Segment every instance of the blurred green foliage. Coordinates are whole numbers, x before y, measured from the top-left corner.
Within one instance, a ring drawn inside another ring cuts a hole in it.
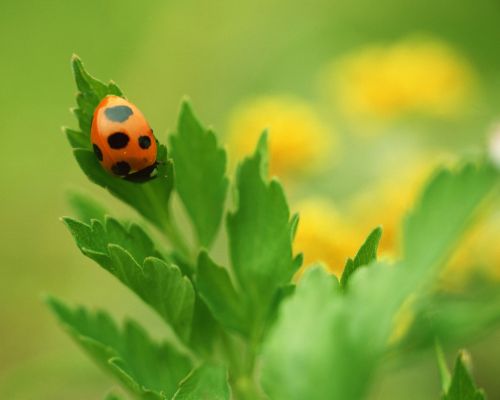
[[[112,202],[83,179],[70,153],[59,125],[72,125],[72,117],[67,110],[73,103],[74,90],[68,60],[73,51],[79,53],[100,77],[114,77],[145,113],[164,143],[166,131],[174,128],[180,98],[187,94],[195,101],[202,120],[211,121],[223,137],[226,116],[235,104],[248,97],[277,91],[299,95],[309,99],[317,99],[316,76],[321,66],[335,56],[373,42],[388,41],[416,33],[431,34],[451,43],[471,61],[480,79],[479,95],[464,117],[457,121],[420,122],[425,134],[406,137],[393,135],[391,143],[370,141],[361,143],[345,140],[357,157],[346,157],[336,170],[310,182],[310,190],[317,190],[339,198],[373,178],[374,172],[356,167],[361,158],[369,166],[377,156],[390,159],[393,166],[403,162],[407,148],[444,148],[464,152],[481,145],[492,122],[498,117],[500,104],[499,4],[489,0],[451,2],[443,0],[428,2],[385,0],[379,2],[317,1],[305,6],[303,2],[270,1],[205,3],[197,1],[142,2],[107,1],[67,2],[61,0],[40,2],[28,1],[0,3],[0,40],[2,89],[0,93],[0,118],[5,149],[0,161],[2,171],[1,220],[2,278],[0,282],[0,398],[17,399],[39,398],[66,399],[71,391],[73,399],[97,398],[107,392],[109,383],[56,327],[40,301],[40,292],[51,291],[80,303],[105,305],[117,315],[128,315],[142,321],[160,335],[164,334],[161,322],[151,313],[145,313],[140,302],[80,257],[69,236],[57,219],[67,207],[62,193],[70,186],[96,193]],[[380,381],[372,398],[409,397],[406,389],[410,380],[413,398],[425,398],[438,387],[433,361],[424,357],[415,369]],[[479,384],[494,398],[500,396],[500,387],[497,379],[498,357],[492,350],[499,339],[497,333],[472,348]],[[397,155],[393,151],[395,143],[403,147]]]

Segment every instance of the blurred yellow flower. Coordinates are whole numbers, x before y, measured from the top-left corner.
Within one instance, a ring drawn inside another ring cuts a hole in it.
[[[379,254],[386,257],[397,258],[400,254],[400,237],[402,233],[404,218],[416,202],[427,180],[435,168],[442,163],[443,157],[433,156],[420,161],[400,171],[391,173],[387,180],[381,182],[354,201],[351,218],[356,222],[357,230],[366,230],[382,224],[383,233],[379,248]],[[473,272],[477,272],[479,267],[487,275],[494,279],[500,280],[500,248],[491,245],[491,239],[500,236],[500,215],[491,216],[479,218],[466,234],[447,266],[443,269],[441,286],[449,289],[456,288],[461,288]]]
[[[319,167],[327,158],[330,152],[333,139],[314,109],[306,102],[296,98],[281,96],[270,96],[255,99],[240,106],[233,113],[229,123],[229,145],[231,152],[238,159],[252,152],[259,137],[265,128],[269,130],[270,165],[270,174],[285,178],[293,178]]]
[[[398,258],[400,254],[400,237],[402,233],[404,218],[416,202],[427,180],[438,164],[442,164],[443,156],[432,156],[399,171],[395,171],[386,179],[365,192],[352,202],[350,209],[341,214],[332,203],[320,198],[311,198],[298,204],[295,208],[300,214],[300,220],[294,244],[295,252],[304,252],[304,265],[297,275],[299,279],[306,267],[316,263],[323,263],[330,272],[340,276],[347,258],[354,256],[368,233],[376,226],[382,225],[383,233],[379,248],[379,257],[388,258]],[[460,289],[472,274],[480,271],[492,279],[500,281],[500,247],[491,245],[491,239],[500,236],[500,211],[495,215],[490,215],[479,218],[476,224],[469,231],[448,264],[443,270],[440,286],[449,289]],[[411,314],[403,313],[394,333],[395,337],[400,337],[411,320]]]
[[[346,113],[354,117],[373,117],[383,119],[395,118],[408,113],[423,113],[433,115],[452,115],[461,110],[474,87],[474,73],[468,61],[445,43],[435,40],[409,38],[391,45],[372,45],[332,62],[325,72],[326,87]]]
[[[497,211],[497,215],[483,215],[471,228],[453,255],[442,275],[442,281],[447,288],[461,288],[472,273],[479,273],[496,281],[500,281],[500,247],[492,245],[492,238],[496,238],[500,236],[500,215]]]
[[[362,243],[363,238],[352,229],[352,225],[340,215],[336,208],[329,202],[325,200],[316,198],[311,198],[297,205],[296,209],[300,215],[300,219],[294,245],[295,252],[303,252],[304,256],[304,265],[297,275],[298,278],[308,266],[314,263],[324,263],[328,271],[340,276],[347,258],[355,255],[359,247]]]
[[[362,193],[352,203],[352,217],[359,229],[365,231],[381,224],[383,232],[379,247],[379,254],[393,259],[399,255],[399,245],[403,221],[404,217],[414,204],[425,183],[441,158],[434,156],[414,161],[405,167],[401,167],[398,171],[391,171],[386,178],[377,183],[371,188]]]

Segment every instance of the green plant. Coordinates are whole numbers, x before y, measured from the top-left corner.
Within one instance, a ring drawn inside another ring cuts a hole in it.
[[[292,278],[302,263],[301,255],[293,255],[292,244],[299,217],[290,213],[282,186],[277,180],[267,178],[267,135],[263,134],[253,155],[240,162],[232,188],[231,212],[224,211],[229,182],[226,176],[226,154],[213,133],[199,123],[188,103],[183,103],[176,131],[170,138],[169,154],[165,146],[160,147],[159,157],[162,162],[156,179],[144,184],[135,184],[112,177],[103,170],[92,153],[89,137],[93,109],[106,94],[124,95],[114,83],[104,84],[88,75],[79,59],[74,57],[73,68],[78,89],[76,114],[80,130],[67,129],[66,133],[78,163],[90,180],[103,187],[132,208],[170,241],[168,248],[154,241],[139,224],[122,222],[107,215],[104,208],[89,198],[77,196],[70,200],[80,218],[63,218],[81,252],[117,278],[156,312],[175,333],[178,341],[155,343],[138,323],[128,320],[121,329],[105,311],[94,313],[81,308],[72,308],[51,296],[46,300],[67,331],[100,365],[114,375],[133,396],[143,399],[303,399],[361,399],[367,394],[378,366],[388,357],[405,355],[417,348],[431,347],[436,337],[443,341],[463,340],[475,333],[474,329],[457,333],[448,313],[429,316],[426,310],[439,308],[440,301],[432,289],[438,273],[469,223],[498,183],[498,174],[489,163],[465,164],[456,170],[440,169],[430,180],[416,206],[405,221],[402,259],[394,263],[376,260],[376,251],[382,232],[378,227],[371,233],[354,258],[348,260],[340,281],[319,267],[310,267],[296,287]],[[459,357],[452,383],[444,385],[445,399],[481,399],[474,389],[472,398],[459,388],[473,384]],[[461,313],[463,304],[448,299],[463,325],[473,320],[476,332],[499,321],[498,307],[479,313]],[[225,220],[230,267],[218,265],[210,256],[210,248],[219,230],[221,220]],[[176,224],[170,201],[175,189],[191,221],[195,237],[190,242]],[[406,313],[413,322],[401,330],[401,315]],[[489,298],[476,306],[479,311]]]

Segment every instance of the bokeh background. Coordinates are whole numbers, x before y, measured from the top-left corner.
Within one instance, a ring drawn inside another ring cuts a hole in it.
[[[58,217],[70,213],[65,197],[69,189],[87,192],[109,205],[116,215],[132,215],[102,191],[90,185],[76,165],[60,127],[77,125],[68,108],[74,105],[75,90],[69,63],[72,52],[80,55],[89,71],[100,79],[114,79],[147,116],[162,142],[175,126],[180,100],[188,94],[200,118],[214,128],[229,148],[231,165],[251,148],[263,127],[271,128],[271,169],[285,184],[293,210],[303,213],[296,245],[309,262],[323,260],[336,273],[374,225],[384,225],[382,257],[397,257],[400,221],[434,166],[486,152],[500,120],[500,3],[494,0],[425,1],[395,0],[275,1],[122,1],[0,1],[0,115],[2,139],[0,209],[0,399],[99,399],[114,383],[91,363],[59,328],[43,304],[43,293],[52,293],[75,303],[106,308],[119,317],[130,316],[146,323],[161,337],[163,326],[140,302],[94,264],[80,255]],[[465,239],[461,250],[443,274],[441,285],[446,290],[461,291],[472,278],[500,281],[499,212],[493,205]],[[410,366],[382,374],[370,398],[436,399],[440,389],[433,353],[418,356]],[[466,343],[472,354],[474,374],[491,399],[500,398],[500,333],[497,329]]]

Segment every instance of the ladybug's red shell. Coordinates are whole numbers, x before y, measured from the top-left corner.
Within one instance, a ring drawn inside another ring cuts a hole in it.
[[[147,169],[152,169],[156,166],[157,150],[157,144],[151,128],[140,110],[133,104],[120,97],[111,95],[104,98],[95,109],[91,129],[91,140],[94,151],[103,168],[112,174],[122,177],[126,177]]]

